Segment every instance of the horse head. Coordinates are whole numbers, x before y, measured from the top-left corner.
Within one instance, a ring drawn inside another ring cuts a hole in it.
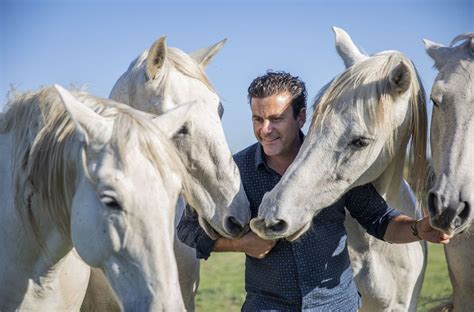
[[[380,179],[385,170],[394,162],[403,162],[405,155],[405,147],[411,137],[415,139],[415,152],[421,154],[415,164],[422,166],[425,144],[423,132],[426,128],[426,114],[424,108],[424,99],[417,74],[411,62],[399,52],[388,51],[369,56],[363,55],[349,37],[342,29],[334,28],[336,36],[336,48],[348,68],[321,90],[314,104],[315,112],[308,133],[296,158],[275,188],[265,195],[260,206],[258,218],[251,221],[251,228],[260,236],[266,238],[286,237],[292,239],[299,237],[308,228],[314,216],[322,209],[334,203],[352,188]]]
[[[76,128],[76,137],[82,144],[82,174],[78,174],[76,189],[73,196],[70,211],[70,232],[72,243],[80,256],[89,266],[102,268],[125,311],[180,310],[184,309],[173,250],[174,230],[174,210],[177,199],[183,188],[187,190],[187,173],[169,139],[182,125],[187,114],[182,111],[180,120],[172,115],[173,122],[166,121],[166,114],[161,116],[159,124],[153,120],[153,116],[126,106],[108,100],[109,104],[100,114],[84,104],[88,100],[78,95],[73,95],[61,87],[56,86],[65,107]]]
[[[450,234],[460,233],[471,224],[473,216],[474,192],[474,180],[471,167],[474,162],[474,68],[474,32],[456,37],[449,47],[424,39],[426,51],[435,62],[435,66],[439,71],[431,91],[431,98],[433,105],[431,127],[431,147],[433,168],[436,176],[436,182],[429,192],[428,199],[428,208],[431,218],[431,226]],[[453,46],[460,41],[464,41],[459,45]]]
[[[165,38],[161,37],[146,51],[134,61],[118,81],[111,92],[111,98],[149,112],[161,114],[189,101],[195,101],[197,107],[178,131],[172,135],[172,139],[194,182],[195,207],[200,217],[200,223],[211,237],[217,237],[215,230],[221,235],[232,238],[238,237],[246,231],[250,217],[249,204],[242,186],[238,169],[232,158],[224,133],[221,120],[224,109],[204,72],[205,67],[224,44],[224,40],[208,48],[200,49],[189,55],[176,48],[167,47]]]

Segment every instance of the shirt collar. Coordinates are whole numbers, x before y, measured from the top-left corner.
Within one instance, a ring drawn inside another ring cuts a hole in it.
[[[262,145],[259,142],[257,148],[255,155],[255,168],[257,169],[262,166],[264,166],[265,169],[269,171],[272,170],[272,169],[268,167],[265,157]],[[304,140],[305,136],[301,130],[299,130],[299,137],[302,143]]]

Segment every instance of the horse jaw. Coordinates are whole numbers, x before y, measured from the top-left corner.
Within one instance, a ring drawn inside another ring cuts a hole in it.
[[[199,101],[193,105],[189,114],[190,118],[184,121],[182,125],[172,137],[174,143],[178,150],[192,181],[190,191],[191,196],[187,196],[186,200],[197,212],[203,218],[221,235],[228,238],[238,238],[245,232],[250,218],[249,205],[240,178],[240,173],[234,162],[226,141],[221,122],[216,110],[211,109],[207,103]],[[212,235],[210,228],[208,233]],[[175,127],[179,123],[174,123]]]

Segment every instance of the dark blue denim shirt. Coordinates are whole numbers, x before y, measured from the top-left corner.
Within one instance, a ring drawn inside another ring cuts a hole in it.
[[[352,216],[373,236],[382,239],[389,221],[401,213],[389,207],[371,184],[353,188],[336,203],[324,209],[314,218],[311,228],[298,240],[291,242],[280,240],[266,257],[261,260],[246,256],[245,279],[246,299],[242,311],[356,311],[360,306],[360,299],[353,278],[346,242],[347,237],[344,225],[346,207]],[[234,159],[239,168],[244,188],[250,203],[252,217],[256,217],[260,203],[264,194],[272,189],[282,177],[266,165],[261,145],[257,143],[234,155]],[[178,238],[196,250],[198,258],[208,259],[214,243],[200,227],[195,214],[188,210],[177,227]]]

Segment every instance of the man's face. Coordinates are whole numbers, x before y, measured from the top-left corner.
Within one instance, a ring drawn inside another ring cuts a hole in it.
[[[306,110],[302,109],[296,118],[293,115],[291,103],[292,98],[289,92],[285,92],[263,98],[251,98],[251,104],[252,116],[254,135],[263,147],[264,153],[268,156],[287,156],[294,155],[297,151],[299,147],[299,130],[304,124],[306,116]]]

